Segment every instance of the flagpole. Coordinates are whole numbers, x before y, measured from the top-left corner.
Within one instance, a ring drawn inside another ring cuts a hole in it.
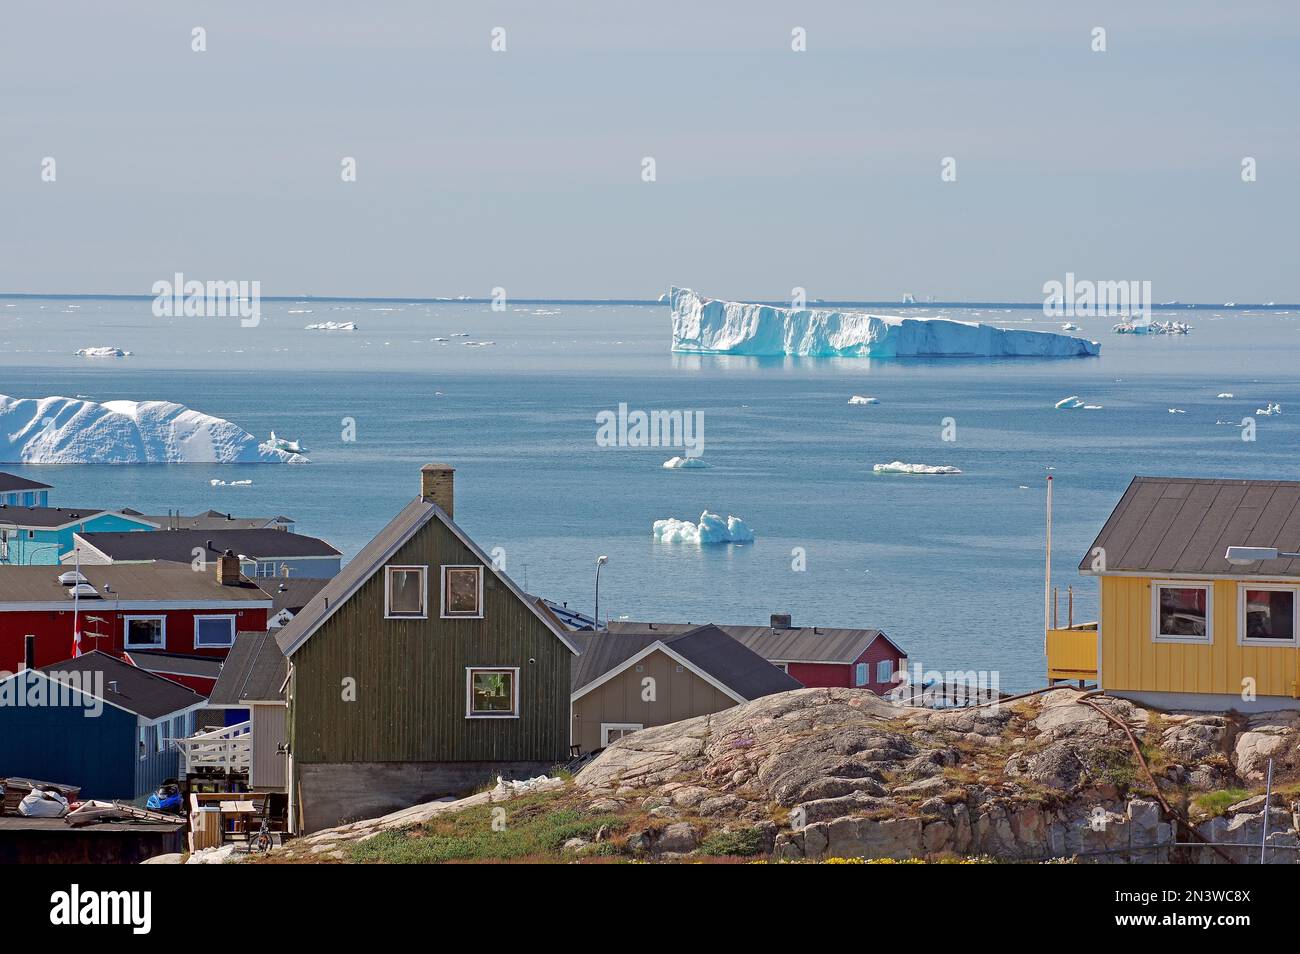
[[[1051,627],[1051,576],[1053,483],[1053,476],[1048,474],[1047,479],[1046,528],[1045,585],[1044,600],[1044,653],[1047,653],[1047,634]]]
[[[73,658],[80,656],[80,639],[78,618],[80,577],[79,568],[79,547],[74,546],[74,589],[73,650]]]

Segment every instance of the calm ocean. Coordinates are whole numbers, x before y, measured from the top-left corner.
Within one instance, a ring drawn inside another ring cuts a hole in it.
[[[927,669],[999,671],[1004,689],[1042,685],[1044,477],[1055,475],[1055,578],[1076,587],[1076,619],[1095,619],[1096,589],[1074,568],[1132,476],[1139,474],[1296,478],[1300,312],[1196,310],[1175,313],[1194,327],[1190,336],[1142,338],[1110,334],[1110,319],[1075,319],[1103,348],[1100,358],[976,360],[757,359],[671,355],[666,306],[520,304],[498,314],[482,303],[264,302],[261,326],[245,329],[227,319],[157,319],[144,300],[0,299],[0,394],[172,400],[236,422],[264,439],[270,430],[309,446],[311,465],[0,466],[51,483],[53,504],[293,516],[300,531],[324,537],[351,556],[417,491],[419,465],[437,459],[456,466],[456,518],[486,548],[503,547],[509,574],[532,591],[591,612],[595,557],[610,555],[600,580],[602,616],[757,624],[774,612],[792,612],[797,624],[881,627]],[[624,401],[633,409],[703,411],[707,470],[669,471],[659,466],[674,450],[597,447],[595,415]],[[756,532],[753,545],[697,548],[653,543],[649,526],[658,517],[697,518],[704,508],[743,517]],[[1057,331],[1039,310],[948,309],[945,315]],[[872,464],[895,461],[959,466],[961,476],[874,476]],[[1233,423],[1273,401],[1284,414],[1257,418],[1257,441],[1245,443]],[[72,353],[90,345],[132,350],[130,358],[88,360]],[[1103,410],[1057,411],[1052,405],[1074,393]],[[305,331],[316,321],[356,321],[354,333]],[[210,487],[214,478],[253,480],[251,487]],[[853,394],[877,396],[879,405],[849,406]],[[955,422],[955,441],[943,441],[944,418]],[[355,421],[356,442],[342,440],[347,418]],[[806,570],[791,569],[797,547],[806,554]]]

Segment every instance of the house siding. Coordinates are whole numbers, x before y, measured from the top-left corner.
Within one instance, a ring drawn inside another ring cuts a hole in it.
[[[586,753],[601,747],[601,723],[620,723],[639,724],[645,727],[658,726],[724,710],[737,704],[735,700],[661,651],[656,650],[638,663],[575,700],[572,706],[572,740]],[[648,702],[644,697],[643,679],[654,678],[654,698]]]
[[[879,694],[885,694],[898,684],[892,680],[882,681],[877,678],[877,665],[881,660],[892,660],[894,673],[906,666],[907,655],[901,653],[886,639],[878,637],[857,658],[853,663],[810,663],[790,662],[787,673],[808,688],[836,687],[857,687],[855,676],[856,664],[864,663],[868,664],[868,682],[860,688],[867,688]]]
[[[482,619],[439,619],[439,568],[444,565],[482,565],[470,549],[434,518],[401,547],[386,565],[428,565],[428,620],[385,619],[385,576],[381,567],[294,654],[288,731],[296,768],[318,763],[363,763],[556,762],[567,758],[570,649],[520,600],[485,567]],[[466,667],[519,667],[520,718],[509,719],[466,719]],[[355,680],[355,701],[343,701],[344,679]]]
[[[1191,694],[1224,694],[1240,701],[1246,679],[1252,679],[1256,696],[1295,697],[1300,651],[1291,646],[1243,646],[1238,644],[1238,580],[1186,581],[1189,586],[1204,582],[1212,584],[1212,644],[1153,642],[1152,637],[1152,578],[1105,576],[1101,580],[1102,688],[1106,690]],[[1295,585],[1296,580],[1276,580],[1271,582]],[[1251,581],[1262,584],[1270,582],[1262,579]]]
[[[278,703],[251,706],[252,759],[250,769],[250,786],[257,791],[282,790],[286,787],[286,756],[279,750],[279,746],[286,741],[286,707]]]
[[[143,758],[141,758],[138,729],[135,743],[136,763],[134,783],[135,789],[134,797],[142,797],[152,793],[167,780],[178,778],[180,771],[180,752],[173,740],[194,734],[194,713],[169,716],[165,721],[167,725],[164,751],[159,752],[157,746],[158,733],[163,729],[163,722],[143,725],[145,741]]]

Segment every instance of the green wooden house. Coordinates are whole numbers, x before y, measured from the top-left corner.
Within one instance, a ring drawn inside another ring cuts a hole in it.
[[[372,817],[442,796],[463,794],[499,776],[523,777],[547,772],[567,758],[571,658],[578,651],[557,619],[525,595],[453,521],[453,468],[431,463],[421,469],[421,495],[409,504],[276,635],[288,663],[286,728],[291,824],[295,831],[309,832],[350,820]]]

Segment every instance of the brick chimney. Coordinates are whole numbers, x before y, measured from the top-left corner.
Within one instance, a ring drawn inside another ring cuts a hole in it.
[[[226,549],[216,562],[216,568],[217,582],[221,585],[231,586],[240,584],[241,579],[241,566],[239,558],[235,555],[231,549]]]
[[[453,517],[453,498],[454,468],[446,464],[430,463],[423,466],[421,470],[421,484],[420,497],[439,506],[449,517]]]
[[[770,621],[770,627],[773,629],[788,629],[792,628],[792,614],[771,614]]]

